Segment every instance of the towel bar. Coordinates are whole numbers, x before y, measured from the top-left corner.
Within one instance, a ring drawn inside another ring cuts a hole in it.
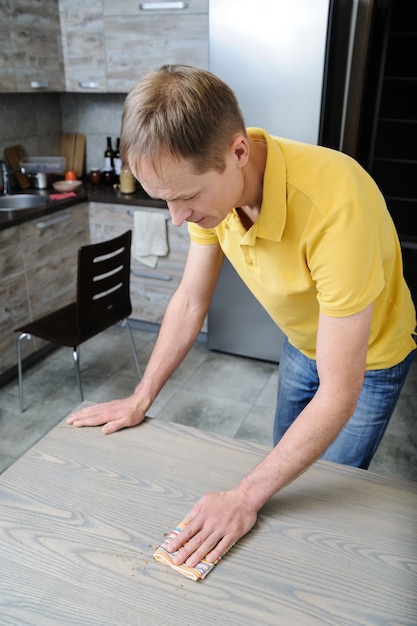
[[[130,215],[128,216],[133,217],[135,211],[131,209],[127,209],[127,215]],[[168,214],[166,215],[164,215],[166,221],[169,221],[171,218],[172,217]],[[140,206],[137,210],[147,210],[150,208],[148,207],[144,207]],[[159,209],[154,209],[155,212],[161,210]]]

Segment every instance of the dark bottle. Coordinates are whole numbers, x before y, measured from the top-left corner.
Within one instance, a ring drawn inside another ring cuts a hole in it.
[[[112,144],[111,137],[107,137],[107,145],[106,149],[104,153],[104,166],[103,170],[106,171],[114,171],[114,158],[115,154],[112,148]]]
[[[121,164],[120,151],[120,138],[118,137],[117,139],[114,160],[114,168],[116,180],[118,183],[120,179]]]

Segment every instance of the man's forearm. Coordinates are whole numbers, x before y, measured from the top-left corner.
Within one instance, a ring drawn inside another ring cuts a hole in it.
[[[141,398],[141,405],[144,411],[148,409],[169,377],[182,362],[195,341],[201,329],[207,311],[197,310],[192,310],[188,302],[175,293],[166,310],[154,349],[142,378],[134,393]]]
[[[341,405],[332,409],[328,402],[322,403],[319,393],[302,412],[285,434],[281,440],[265,459],[248,474],[242,480],[236,487],[236,491],[242,493],[252,509],[258,511],[267,501],[271,497],[295,479],[312,465],[320,457],[335,438],[351,415],[349,403]]]

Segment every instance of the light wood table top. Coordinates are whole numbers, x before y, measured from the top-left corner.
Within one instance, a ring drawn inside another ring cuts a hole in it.
[[[417,625],[417,485],[342,466],[319,462],[271,500],[261,511],[255,528],[242,538],[203,581],[194,582],[151,558],[154,550],[203,493],[231,487],[266,455],[267,448],[178,425],[151,419],[139,426],[104,437],[99,428],[76,429],[62,422],[0,476],[0,624],[52,626],[61,625],[96,626],[279,625],[288,626]]]

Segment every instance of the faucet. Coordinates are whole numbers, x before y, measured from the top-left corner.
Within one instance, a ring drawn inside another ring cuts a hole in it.
[[[6,195],[13,194],[13,188],[12,181],[10,175],[21,171],[21,168],[15,169],[9,169],[7,161],[0,160],[0,194]]]

